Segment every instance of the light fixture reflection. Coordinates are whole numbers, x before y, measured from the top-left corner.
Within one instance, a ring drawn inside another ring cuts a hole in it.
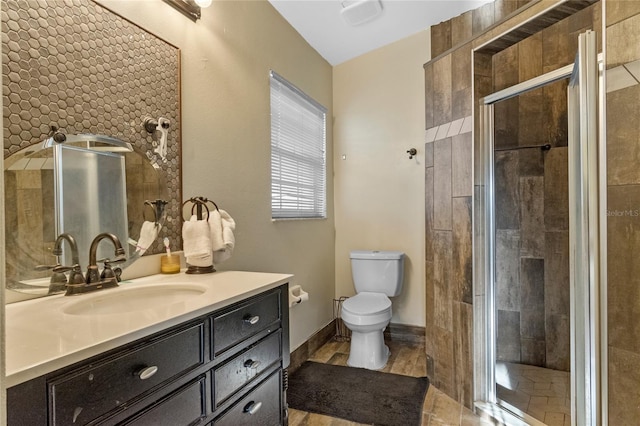
[[[207,7],[211,5],[212,0],[163,0],[187,16],[194,21],[196,21],[201,18],[201,8]]]

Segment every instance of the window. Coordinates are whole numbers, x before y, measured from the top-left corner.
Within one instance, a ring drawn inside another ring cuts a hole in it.
[[[297,218],[326,218],[326,109],[272,70],[270,76],[271,100],[271,174],[272,218],[276,219]]]

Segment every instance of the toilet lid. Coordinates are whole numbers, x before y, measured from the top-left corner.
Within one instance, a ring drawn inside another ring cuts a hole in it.
[[[357,315],[366,315],[375,314],[390,309],[392,304],[390,299],[384,293],[376,293],[362,292],[345,300],[343,303],[342,309]]]

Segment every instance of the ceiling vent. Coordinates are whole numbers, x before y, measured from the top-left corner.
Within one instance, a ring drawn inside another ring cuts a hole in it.
[[[355,26],[368,22],[379,16],[382,11],[382,6],[379,0],[359,0],[361,1],[343,2],[343,8],[341,12],[341,15],[348,24]]]

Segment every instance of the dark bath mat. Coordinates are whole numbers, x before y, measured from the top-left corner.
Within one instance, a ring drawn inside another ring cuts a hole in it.
[[[290,407],[298,410],[321,414],[367,424],[394,426],[420,425],[422,418],[422,408],[429,383],[428,377],[418,378],[363,369],[318,363],[307,361],[290,376],[287,394],[287,401]]]

